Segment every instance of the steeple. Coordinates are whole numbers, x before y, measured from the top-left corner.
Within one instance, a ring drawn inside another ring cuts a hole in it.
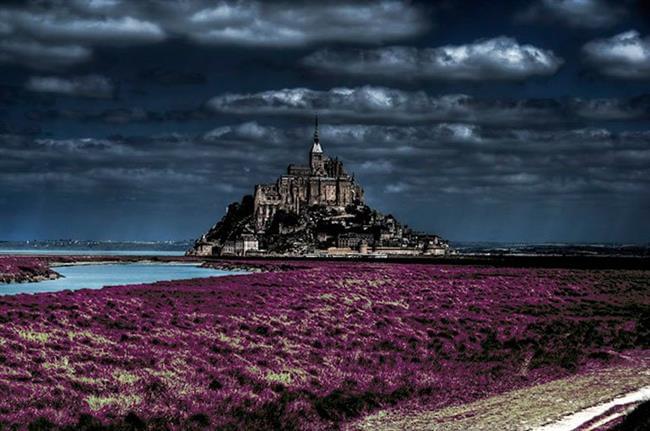
[[[315,118],[315,126],[313,140],[313,144],[310,153],[321,153],[323,152],[320,144],[319,137],[319,130],[318,115],[316,115]]]

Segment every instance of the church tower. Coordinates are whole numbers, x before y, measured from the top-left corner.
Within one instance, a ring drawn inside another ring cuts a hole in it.
[[[310,167],[312,175],[325,176],[325,154],[324,156],[320,143],[319,136],[319,132],[318,115],[315,118],[315,126],[313,140],[313,144],[309,154]]]

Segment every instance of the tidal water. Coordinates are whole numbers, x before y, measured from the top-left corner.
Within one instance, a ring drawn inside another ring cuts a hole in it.
[[[13,283],[0,285],[0,295],[9,295],[23,293],[55,292],[64,290],[97,289],[107,286],[148,283],[166,280],[177,280],[208,277],[241,274],[245,271],[226,271],[208,268],[202,268],[192,264],[157,264],[130,263],[128,264],[91,264],[53,267],[53,269],[64,277],[54,280],[49,280],[32,283]]]

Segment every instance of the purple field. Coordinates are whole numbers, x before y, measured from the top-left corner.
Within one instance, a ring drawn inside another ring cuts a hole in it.
[[[103,425],[119,428],[181,429],[333,429],[376,409],[406,404],[437,408],[465,402],[614,363],[623,350],[629,356],[650,357],[650,284],[647,271],[627,270],[526,269],[415,264],[345,263],[273,264],[274,272],[47,294],[0,297],[0,393],[0,425],[46,429],[62,426],[91,430]]]
[[[0,256],[0,283],[11,282],[18,282],[29,281],[50,276],[53,272],[49,268],[47,260],[42,258],[34,257],[26,257]]]

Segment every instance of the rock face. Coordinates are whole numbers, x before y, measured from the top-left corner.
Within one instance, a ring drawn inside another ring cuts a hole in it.
[[[316,120],[313,142],[308,156],[309,166],[288,165],[287,173],[278,178],[275,183],[256,185],[254,195],[247,195],[238,203],[230,204],[224,217],[199,239],[186,254],[191,255],[285,255],[374,253],[379,254],[445,254],[449,246],[437,236],[418,234],[403,226],[392,215],[384,215],[365,205],[363,189],[345,170],[341,161],[327,157],[322,149],[319,137],[318,120]]]

